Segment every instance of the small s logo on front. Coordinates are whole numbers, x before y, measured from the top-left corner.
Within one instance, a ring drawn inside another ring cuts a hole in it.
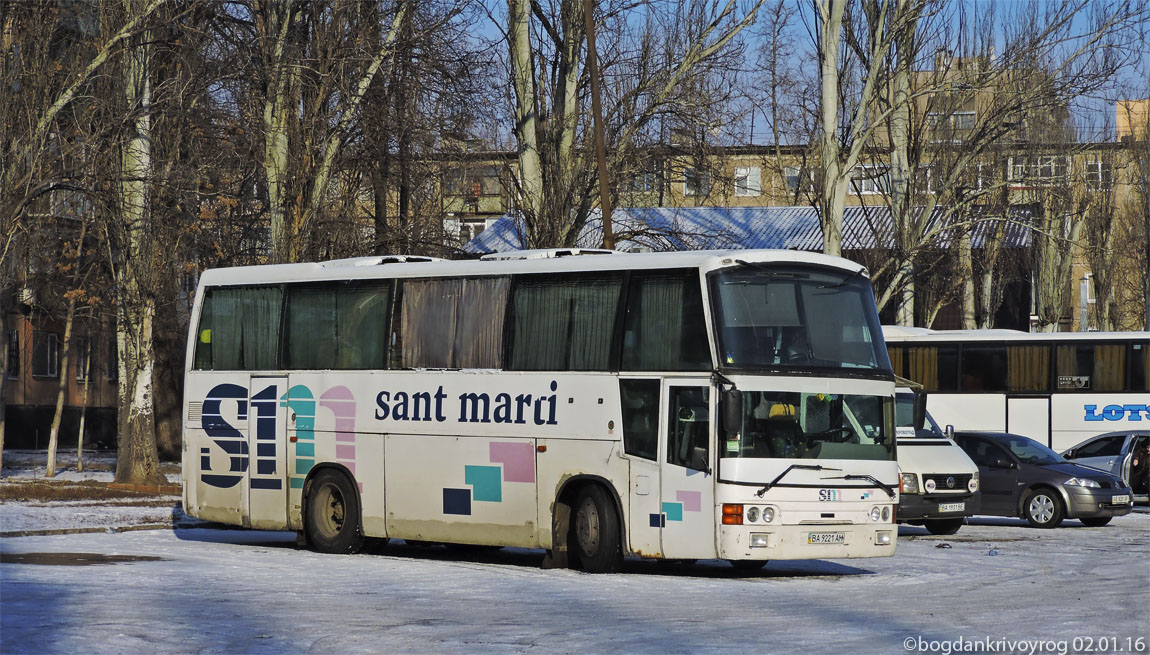
[[[828,502],[835,502],[840,500],[839,490],[831,489],[823,489],[819,491],[819,501]]]

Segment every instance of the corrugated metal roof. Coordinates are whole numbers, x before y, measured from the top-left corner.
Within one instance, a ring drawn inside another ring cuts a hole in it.
[[[655,251],[721,249],[790,249],[819,252],[823,250],[823,238],[817,209],[807,206],[780,206],[776,207],[646,207],[618,208],[613,213],[613,226],[619,250],[651,249]],[[894,247],[891,214],[887,207],[853,206],[844,209],[843,250],[858,250]],[[509,214],[500,218],[464,247],[464,251],[479,254],[526,248],[521,216]],[[1005,246],[1024,247],[1030,243],[1030,230],[1025,224],[1030,214],[1012,209],[1010,220],[1004,222]],[[947,215],[943,208],[936,208],[925,227],[932,229],[942,220],[957,227],[940,227],[935,240],[938,247],[949,247],[963,221]],[[601,220],[598,210],[594,210],[577,239],[577,247],[598,248],[601,241]],[[997,221],[983,219],[975,223],[971,236],[973,247],[982,248]]]

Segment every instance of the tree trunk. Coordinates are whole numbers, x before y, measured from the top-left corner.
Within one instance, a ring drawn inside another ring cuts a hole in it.
[[[91,370],[91,338],[86,343],[87,351],[84,358],[85,364],[83,375],[83,383],[80,389],[80,407],[81,415],[78,429],[77,444],[77,472],[83,472],[83,452],[86,423],[86,411],[88,407],[90,378]]]
[[[963,288],[962,299],[962,305],[961,328],[968,330],[977,328],[975,304],[975,291],[972,250],[972,245],[969,232],[964,232],[960,239],[959,250],[959,265]]]
[[[293,108],[292,102],[299,83],[299,67],[288,61],[289,39],[291,24],[296,18],[295,3],[290,0],[279,2],[269,2],[265,9],[264,38],[272,41],[271,51],[265,54],[264,63],[270,79],[263,105],[262,123],[264,134],[262,157],[262,166],[266,180],[268,199],[267,213],[270,225],[270,249],[272,262],[278,263],[294,261],[293,253],[297,248],[292,227],[288,173],[289,145],[288,130]]]
[[[55,477],[56,461],[59,433],[63,415],[68,382],[68,366],[70,362],[72,332],[74,323],[75,305],[74,299],[69,299],[66,313],[64,334],[62,347],[63,353],[59,363],[59,382],[53,418],[50,430],[46,471],[45,476],[50,478]]]
[[[533,52],[530,40],[530,23],[531,5],[530,0],[508,0],[511,26],[508,39],[515,100],[514,129],[518,144],[518,186],[519,206],[524,215],[526,225],[527,247],[533,248],[545,246],[541,232],[543,177],[537,130],[537,101],[535,95]]]
[[[132,132],[122,151],[122,180],[119,186],[120,201],[119,216],[126,239],[116,275],[120,297],[117,325],[118,356],[121,374],[118,389],[119,432],[116,483],[159,484],[167,482],[159,469],[154,420],[153,378],[154,360],[153,322],[155,314],[154,285],[154,251],[151,232],[150,186],[152,170],[151,134],[151,84],[150,67],[151,49],[148,33],[136,38],[125,59],[124,76],[127,104],[135,117],[131,124]]]
[[[823,252],[829,255],[842,256],[842,226],[849,174],[845,178],[841,166],[838,136],[839,82],[839,51],[845,3],[833,0],[820,0],[817,4],[820,20],[819,55],[821,94],[819,113],[821,128],[819,138],[823,178],[819,206],[824,239]]]

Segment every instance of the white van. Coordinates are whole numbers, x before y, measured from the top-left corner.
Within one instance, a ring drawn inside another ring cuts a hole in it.
[[[900,472],[900,498],[897,516],[899,522],[925,526],[931,534],[946,535],[957,533],[965,517],[976,513],[980,503],[978,468],[960,447],[941,430],[925,409],[925,394],[921,397],[917,411],[922,413],[921,428],[916,429],[916,392],[900,386],[896,393],[896,420],[897,456]]]

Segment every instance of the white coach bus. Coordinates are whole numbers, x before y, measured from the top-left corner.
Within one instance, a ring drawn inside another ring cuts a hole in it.
[[[769,559],[873,557],[893,555],[898,481],[893,408],[894,383],[866,271],[846,260],[799,252],[761,251],[629,254],[598,250],[521,251],[467,262],[391,256],[205,271],[196,294],[187,352],[184,415],[184,506],[190,516],[254,528],[299,530],[314,549],[350,553],[370,538],[547,549],[548,564],[604,573],[618,569],[625,555],[674,559],[724,558],[741,567],[759,567]]]
[[[938,331],[921,328],[883,326],[890,359],[897,374],[920,383],[929,394],[929,411],[941,425],[953,424],[959,430],[1003,431],[1023,435],[1061,452],[1094,435],[1114,431],[1150,428],[1150,332],[1027,333],[1011,330]]]

